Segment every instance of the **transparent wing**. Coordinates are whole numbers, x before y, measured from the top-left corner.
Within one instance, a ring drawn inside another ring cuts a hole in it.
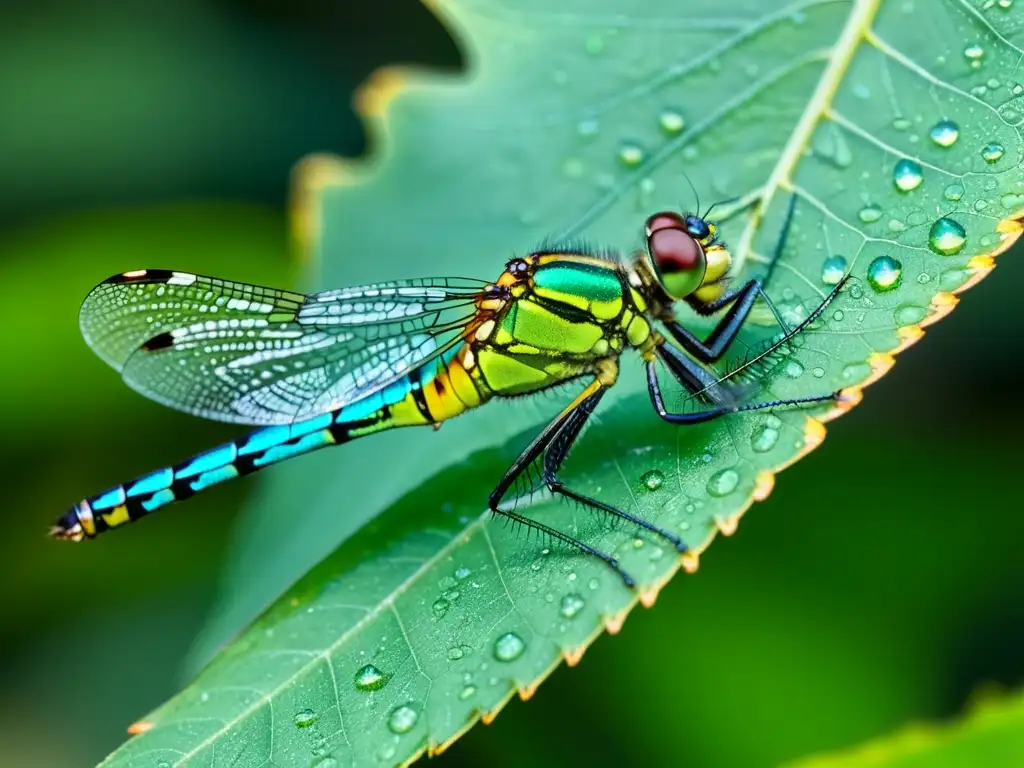
[[[92,290],[84,301],[80,315],[81,332],[92,349],[119,372],[131,387],[162,404],[209,419],[256,425],[288,423],[332,410],[393,382],[412,369],[428,363],[456,345],[476,312],[475,302],[487,284],[482,281],[452,278],[401,281],[322,292],[308,295],[167,270],[141,270],[112,277]]]

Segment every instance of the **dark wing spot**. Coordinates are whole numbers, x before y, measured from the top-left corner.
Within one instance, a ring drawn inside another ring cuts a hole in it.
[[[146,351],[155,351],[171,347],[175,343],[171,332],[163,332],[149,339],[142,345],[142,349]]]

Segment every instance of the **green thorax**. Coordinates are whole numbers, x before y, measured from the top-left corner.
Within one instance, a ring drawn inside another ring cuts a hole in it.
[[[644,315],[647,306],[641,294],[631,286],[627,269],[619,264],[583,254],[551,254],[539,253],[511,263],[497,283],[508,288],[509,297],[492,322],[481,327],[474,345],[475,356],[487,387],[496,394],[510,395],[536,391],[591,372],[598,361],[618,357],[627,346],[644,348],[650,342],[651,328]]]

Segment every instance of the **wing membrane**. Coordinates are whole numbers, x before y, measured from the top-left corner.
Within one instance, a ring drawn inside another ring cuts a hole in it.
[[[486,284],[482,281],[447,278],[390,282],[307,295],[184,273],[149,270],[116,276],[96,287],[84,301],[79,322],[88,344],[137,391],[170,407],[210,419],[256,425],[288,423],[332,410],[389,384],[413,368],[427,364],[455,345],[476,311],[475,301]]]

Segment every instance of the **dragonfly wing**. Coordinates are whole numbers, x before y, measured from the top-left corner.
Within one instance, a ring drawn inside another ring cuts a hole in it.
[[[170,407],[210,419],[249,424],[283,424],[325,413],[390,384],[411,370],[436,360],[458,343],[477,310],[475,302],[486,283],[460,279],[432,279],[392,282],[307,295],[177,272],[150,270],[115,276],[94,289],[83,304],[79,324],[88,343],[106,361],[119,370],[127,383],[139,392]]]

